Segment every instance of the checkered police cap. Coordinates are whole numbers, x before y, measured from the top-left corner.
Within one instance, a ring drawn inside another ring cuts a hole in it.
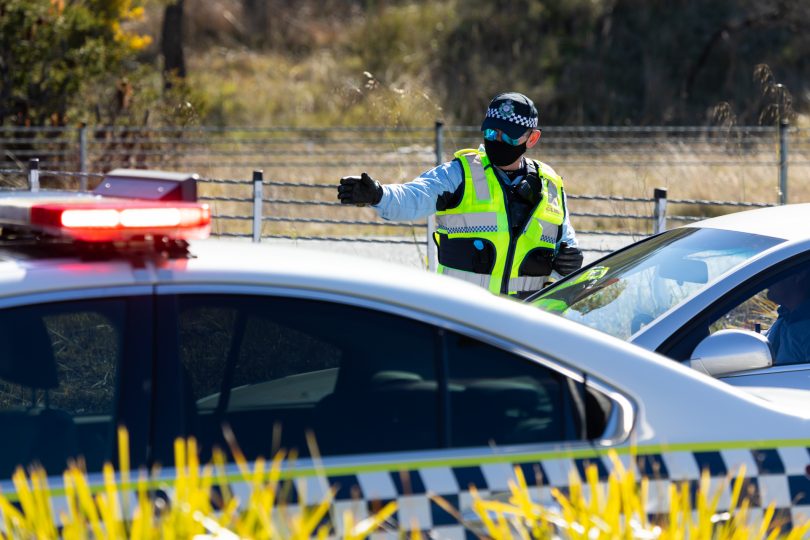
[[[538,124],[538,112],[531,99],[521,93],[511,92],[498,95],[492,100],[487,110],[486,115],[481,127],[482,131],[486,129],[499,129],[512,138],[516,139],[523,135],[529,128],[536,128]]]

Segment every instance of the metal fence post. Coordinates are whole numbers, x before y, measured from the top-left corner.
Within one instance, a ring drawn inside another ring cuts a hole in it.
[[[665,231],[667,227],[666,224],[667,190],[666,188],[655,188],[654,191],[653,227],[653,234],[657,234]]]
[[[263,170],[253,170],[253,242],[258,244],[261,240],[262,226],[263,185]]]
[[[444,147],[444,135],[443,128],[444,124],[440,121],[435,121],[435,159],[436,165],[440,165],[445,161],[443,156],[444,152],[443,145]]]
[[[779,204],[783,205],[788,203],[788,133],[789,121],[784,110],[784,103],[785,89],[782,84],[776,84],[779,91],[778,102],[779,130]]]
[[[39,174],[39,158],[30,158],[29,163],[28,178],[30,191],[35,192],[39,191],[40,187]]]
[[[436,228],[435,215],[430,215],[427,219],[427,262],[429,271],[435,271],[437,266],[437,259],[436,246],[434,240],[434,235]],[[444,162],[444,142],[443,121],[435,121],[435,161],[437,166]]]
[[[87,172],[87,131],[86,127],[83,123],[79,128],[78,132],[79,146],[79,169],[82,174],[80,178],[80,191],[87,191],[87,176],[85,175]]]

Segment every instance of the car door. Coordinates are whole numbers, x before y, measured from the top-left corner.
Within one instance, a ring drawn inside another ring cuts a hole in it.
[[[150,287],[123,287],[45,294],[3,299],[0,303],[0,429],[9,439],[0,449],[0,478],[8,479],[16,467],[39,463],[52,478],[51,485],[58,485],[69,460],[79,459],[88,473],[100,472],[104,462],[118,463],[116,428],[120,425],[128,428],[130,437],[130,462],[134,467],[145,464],[151,396],[152,334],[152,292]]]
[[[768,368],[738,372],[723,378],[731,384],[743,386],[773,386],[791,388],[810,389],[810,322],[805,305],[810,296],[810,255],[803,253],[782,261],[759,272],[730,291],[720,296],[689,322],[675,332],[659,346],[658,352],[682,361],[688,359],[700,341],[709,335],[724,329],[743,329],[761,333],[769,339],[774,357],[774,365]],[[791,323],[792,333],[783,339],[778,339],[775,324],[780,318]],[[784,318],[789,313],[793,314],[789,319]]]
[[[801,257],[810,252],[810,241],[803,241],[786,242],[755,256],[740,266],[732,269],[716,279],[682,303],[667,311],[650,323],[641,327],[639,331],[631,336],[631,342],[647,349],[661,352],[670,347],[675,335],[699,318],[720,301],[759,277],[765,277],[783,269],[785,264],[797,257]]]
[[[572,469],[583,470],[589,460],[573,456],[593,454],[592,440],[602,437],[612,411],[609,399],[598,390],[586,390],[582,375],[481,332],[446,323],[397,306],[332,295],[273,291],[257,287],[176,286],[158,287],[159,344],[157,399],[166,415],[160,415],[153,459],[165,465],[172,463],[171,442],[177,435],[194,435],[206,460],[216,447],[235,450],[223,434],[223,424],[231,430],[241,453],[249,459],[273,456],[278,449],[295,450],[302,472],[316,462],[327,471],[329,483],[341,486],[336,498],[345,505],[414,496],[420,498],[410,510],[420,523],[459,524],[425,497],[427,490],[447,497],[454,505],[469,508],[471,485],[485,494],[506,491],[515,456],[528,452],[557,451],[553,459],[522,463],[532,486],[565,485]],[[313,504],[326,494],[316,478],[302,473],[297,494]]]

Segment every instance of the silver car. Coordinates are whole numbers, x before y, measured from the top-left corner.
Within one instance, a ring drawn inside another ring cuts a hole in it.
[[[807,393],[773,388],[746,393],[647,351],[455,279],[377,261],[247,242],[203,240],[211,219],[206,206],[189,201],[153,200],[146,196],[180,191],[193,177],[126,171],[109,175],[100,185],[105,192],[121,189],[140,198],[40,192],[0,193],[0,435],[0,489],[16,502],[19,497],[10,478],[18,466],[38,461],[50,475],[54,515],[67,515],[68,501],[61,471],[80,455],[93,490],[103,489],[103,464],[117,456],[116,426],[129,428],[129,463],[134,467],[162,467],[147,489],[171,491],[164,483],[173,478],[175,438],[193,435],[203,462],[235,439],[247,460],[275,455],[282,448],[298,450],[298,459],[285,462],[284,476],[292,482],[286,498],[290,506],[313,507],[331,493],[336,517],[348,510],[363,517],[387,501],[398,501],[396,520],[407,530],[431,531],[431,537],[462,540],[469,535],[455,516],[429,496],[437,493],[464,515],[471,510],[474,492],[487,499],[503,498],[519,466],[536,501],[553,502],[552,494],[593,464],[603,485],[618,462],[651,478],[646,507],[651,513],[663,512],[668,481],[698,483],[704,470],[716,481],[742,470],[757,496],[750,501],[759,518],[772,501],[783,523],[802,523],[809,517],[810,409]],[[245,502],[250,480],[233,463],[224,470],[226,484]],[[731,500],[730,488],[724,487],[722,502]]]
[[[810,204],[798,204],[742,212],[702,221],[667,231],[640,241],[603,258],[528,298],[527,302],[546,310],[657,352],[738,386],[762,386],[810,389]]]

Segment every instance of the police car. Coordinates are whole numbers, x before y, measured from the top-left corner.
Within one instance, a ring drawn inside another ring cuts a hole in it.
[[[335,507],[362,515],[379,502],[399,500],[397,518],[404,528],[415,526],[449,538],[464,538],[463,526],[428,497],[437,493],[463,512],[470,507],[473,486],[484,497],[498,497],[520,466],[539,501],[550,500],[551,488],[567,486],[571,473],[594,463],[603,480],[613,467],[608,451],[654,480],[651,496],[667,497],[662,482],[671,478],[696,482],[703,469],[717,479],[745,465],[757,508],[773,501],[787,521],[804,518],[810,508],[810,411],[802,394],[747,393],[628,343],[460,281],[378,261],[233,241],[199,240],[211,225],[208,207],[194,202],[194,177],[119,170],[108,175],[93,194],[11,193],[0,197],[0,434],[0,476],[7,479],[17,465],[41,462],[57,489],[66,461],[81,455],[90,474],[116,458],[116,425],[128,427],[132,466],[161,464],[171,477],[173,440],[180,436],[195,436],[205,461],[216,447],[228,448],[222,426],[229,426],[247,459],[271,456],[280,448],[297,449],[300,459],[285,465],[295,487],[287,495],[292,506],[320,503],[328,486],[337,486]],[[238,493],[241,478],[235,466],[229,479]]]
[[[810,204],[795,204],[736,213],[689,224],[640,241],[599,260],[527,299],[533,305],[665,355],[737,386],[769,386],[810,390],[810,220]],[[782,312],[786,326],[792,325],[792,333],[779,340],[770,331]]]

